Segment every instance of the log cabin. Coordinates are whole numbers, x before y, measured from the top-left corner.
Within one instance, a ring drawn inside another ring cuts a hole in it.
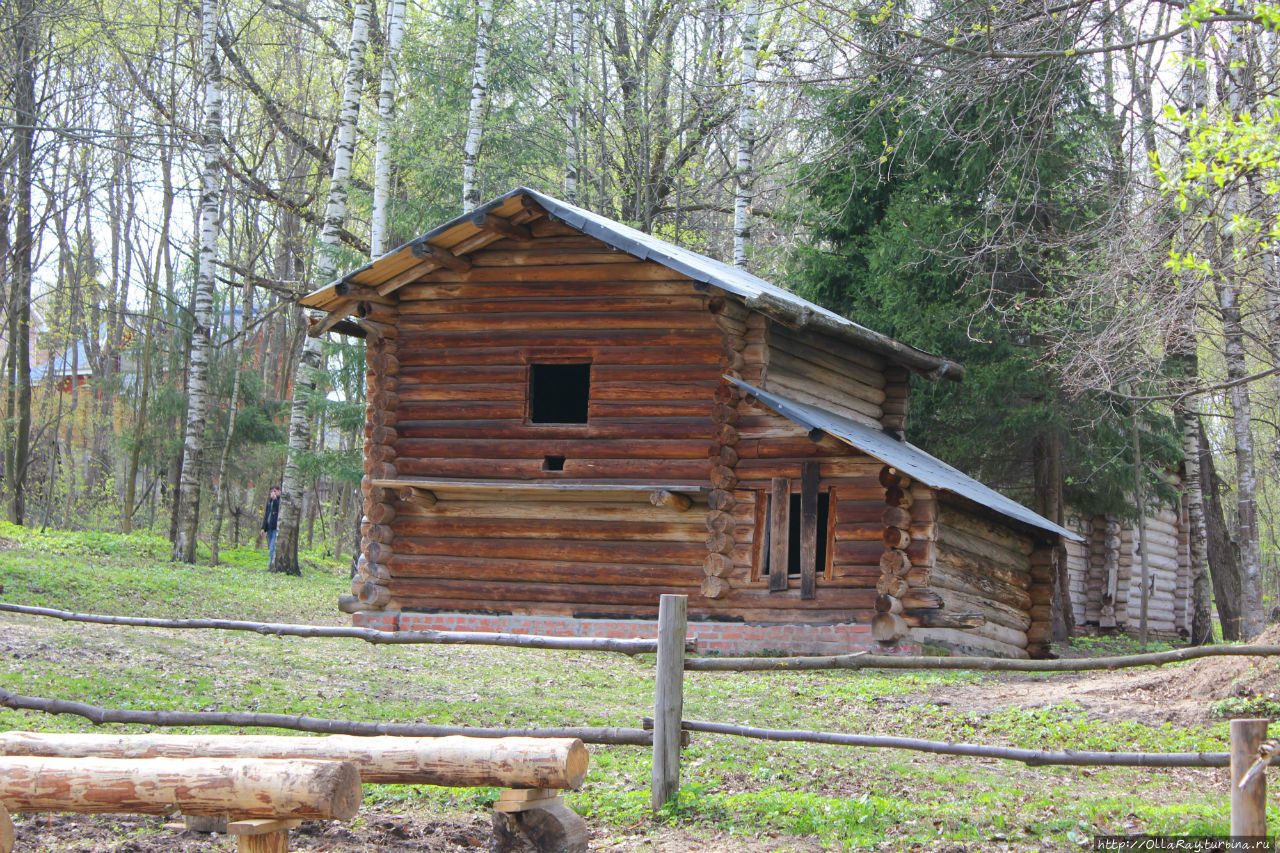
[[[652,636],[660,594],[688,594],[691,633],[705,650],[839,653],[868,648],[919,652],[924,646],[1017,657],[1048,654],[1052,574],[1063,541],[1078,537],[906,442],[909,376],[959,380],[962,366],[893,340],[747,273],[537,192],[521,187],[443,225],[302,299],[316,312],[310,332],[359,335],[367,342],[368,380],[362,552],[346,608],[359,624],[390,629],[458,629],[614,636]]]
[[[1142,589],[1142,532],[1137,519],[1127,519],[1114,515],[1076,515],[1068,519],[1067,526],[1081,535],[1082,540],[1066,542],[1070,600],[1080,633],[1135,633],[1139,630]],[[1148,630],[1161,639],[1180,640],[1190,636],[1193,617],[1190,527],[1185,497],[1172,506],[1148,506],[1144,522],[1147,545],[1148,579]],[[1181,474],[1172,471],[1167,477],[1179,494],[1183,493]]]

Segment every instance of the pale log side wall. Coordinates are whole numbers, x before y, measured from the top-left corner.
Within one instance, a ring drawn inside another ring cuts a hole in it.
[[[961,638],[953,632],[944,638],[950,643],[1015,657],[1027,657],[1028,631],[1032,628],[1034,609],[1048,605],[1034,600],[1032,555],[1035,545],[1030,537],[974,511],[971,507],[944,496],[939,502],[936,529],[937,558],[933,568],[933,584],[944,601],[944,612],[973,612],[985,617],[985,624],[965,631]],[[926,628],[911,632],[921,639],[933,638]]]

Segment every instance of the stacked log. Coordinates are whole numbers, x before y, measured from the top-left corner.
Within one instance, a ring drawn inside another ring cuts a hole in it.
[[[706,544],[708,553],[704,561],[701,594],[707,598],[718,599],[727,596],[731,589],[729,578],[733,574],[737,522],[733,512],[736,501],[734,491],[738,483],[736,469],[739,459],[735,446],[739,439],[737,428],[741,415],[739,407],[742,397],[740,388],[722,379],[714,393],[712,416],[714,428],[708,454],[712,490],[706,524],[708,533]],[[749,310],[732,299],[716,296],[709,300],[708,306],[722,335],[723,354],[720,367],[726,375],[742,378],[747,364],[746,358]]]
[[[1091,523],[1090,519],[1070,518],[1067,526],[1084,536],[1085,542],[1068,541],[1064,543],[1067,559],[1069,587],[1069,598],[1073,612],[1079,622],[1088,622],[1090,566],[1090,535]]]
[[[765,388],[795,401],[813,405],[856,422],[880,429],[884,414],[882,405],[887,398],[884,359],[854,347],[822,337],[801,334],[775,323],[768,328]],[[901,407],[905,416],[905,396]]]
[[[1099,624],[1102,612],[1103,598],[1107,578],[1105,537],[1106,533],[1106,518],[1097,515],[1087,523],[1087,533],[1088,571],[1086,604],[1083,613],[1086,622],[1095,625]]]
[[[399,370],[395,324],[388,322],[382,333],[368,338],[366,357],[369,372],[367,377],[368,399],[366,414],[364,456],[364,475],[361,488],[364,499],[364,516],[361,523],[361,551],[352,585],[352,593],[364,608],[383,609],[392,598],[388,583],[391,577],[388,564],[393,555],[393,523],[397,512],[394,495],[386,488],[374,486],[373,480],[394,479],[397,475],[396,454]]]
[[[1177,630],[1177,597],[1180,551],[1178,516],[1172,509],[1162,508],[1145,519],[1146,529],[1148,570],[1148,629],[1171,633]],[[1117,558],[1121,583],[1117,595],[1117,605],[1124,605],[1123,614],[1117,613],[1118,623],[1129,630],[1137,630],[1141,617],[1141,537],[1136,522],[1120,530],[1121,547]]]
[[[904,637],[909,627],[903,615],[903,599],[907,596],[909,588],[908,576],[912,569],[912,563],[906,552],[911,540],[911,517],[910,508],[913,502],[910,478],[890,466],[885,466],[880,473],[880,482],[885,490],[885,501],[883,542],[885,549],[880,561],[881,575],[877,582],[876,614],[872,621],[872,637],[881,643],[892,644]]]
[[[1193,583],[1190,549],[1190,524],[1184,495],[1177,510],[1179,561],[1176,599],[1179,604],[1178,610],[1179,620],[1177,628],[1190,634],[1193,628],[1194,606],[1192,601]]]
[[[1116,600],[1120,584],[1119,554],[1121,545],[1120,533],[1121,527],[1117,518],[1111,514],[1103,518],[1102,534],[1102,548],[1103,582],[1100,599],[1099,626],[1103,628],[1113,628],[1117,626],[1119,615]]]
[[[884,399],[881,405],[883,415],[881,422],[884,429],[904,437],[909,403],[909,373],[907,369],[896,365],[890,365],[884,369],[885,382],[884,391]]]
[[[1058,569],[1059,549],[1049,545],[1041,545],[1031,552],[1029,561],[1031,581],[1028,591],[1032,604],[1029,612],[1030,624],[1026,631],[1026,654],[1032,658],[1047,658],[1051,653],[1052,631],[1052,607],[1053,581]]]

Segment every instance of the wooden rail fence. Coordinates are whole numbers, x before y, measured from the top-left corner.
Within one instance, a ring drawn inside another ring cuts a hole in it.
[[[475,737],[576,737],[587,743],[652,745],[651,805],[655,811],[678,796],[680,752],[690,732],[868,748],[887,748],[1018,761],[1033,766],[1232,767],[1232,834],[1239,810],[1241,825],[1258,828],[1257,817],[1245,814],[1258,808],[1265,788],[1264,768],[1280,762],[1280,745],[1265,743],[1266,721],[1233,721],[1231,753],[1156,753],[1048,751],[829,732],[767,729],[683,719],[683,672],[799,672],[859,669],[1042,672],[1084,672],[1169,664],[1216,656],[1280,656],[1280,646],[1258,645],[1194,647],[1165,652],[1080,660],[1016,660],[977,657],[919,658],[864,654],[779,658],[688,658],[697,645],[687,639],[687,597],[662,595],[656,640],[624,640],[449,632],[383,632],[370,629],[258,623],[222,620],[176,620],[106,616],[0,603],[0,610],[72,621],[159,628],[240,630],[300,637],[354,638],[373,643],[456,643],[633,654],[656,653],[654,716],[642,720],[648,730],[607,727],[513,729],[429,726],[324,719],[290,715],[229,712],[149,712],[103,708],[57,699],[23,696],[0,689],[0,706],[80,715],[94,721],[183,726],[219,725],[276,727],[313,732],[414,737],[463,734]],[[1265,820],[1260,831],[1239,834],[1265,834]]]

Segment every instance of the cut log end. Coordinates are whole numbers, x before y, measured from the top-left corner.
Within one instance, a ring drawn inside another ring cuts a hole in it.
[[[721,578],[712,576],[705,576],[702,581],[700,590],[702,595],[707,598],[716,599],[727,596],[730,590],[729,582]]]
[[[892,613],[881,612],[876,614],[872,621],[872,635],[875,640],[882,643],[895,643],[907,634],[908,626],[902,616]]]
[[[517,812],[495,811],[493,815],[494,841],[491,849],[497,853],[513,853],[527,848],[526,843],[531,844],[538,853],[584,853],[587,849],[587,829],[584,819],[557,799],[546,805]]]
[[[690,497],[681,493],[668,490],[660,489],[651,493],[650,498],[651,505],[668,507],[679,512],[684,512],[690,509],[693,503]]]

